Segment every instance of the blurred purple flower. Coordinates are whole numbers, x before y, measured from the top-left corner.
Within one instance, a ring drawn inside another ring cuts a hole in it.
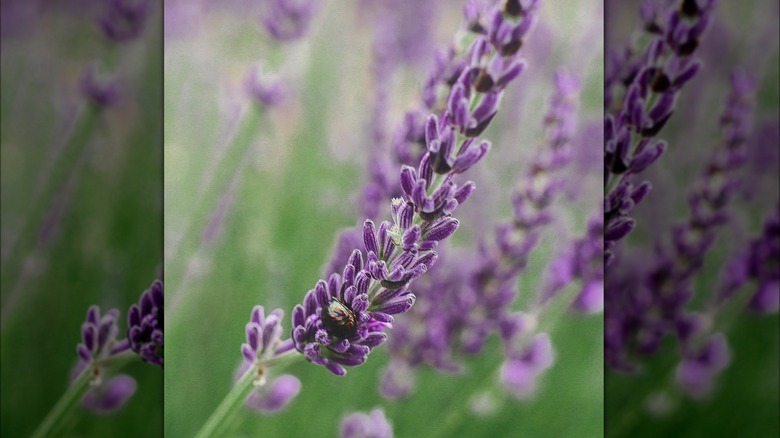
[[[513,396],[518,399],[526,399],[530,397],[536,392],[538,377],[553,365],[554,357],[551,342],[548,333],[541,333],[536,335],[524,349],[516,352],[512,352],[501,366],[499,379],[504,388]]]
[[[281,80],[264,74],[260,66],[254,65],[247,75],[244,84],[245,90],[250,97],[257,103],[262,106],[269,107],[274,107],[279,105],[283,100],[285,96],[285,91]]]
[[[705,343],[699,349],[690,349],[678,366],[676,372],[676,382],[682,390],[692,397],[697,398],[703,398],[711,393],[714,379],[730,362],[730,352],[725,336],[721,333],[717,333],[709,337]]]
[[[302,38],[309,30],[316,8],[315,3],[311,0],[269,0],[265,5],[267,9],[264,17],[262,21],[265,28],[272,37],[282,42],[291,41]]]
[[[120,88],[117,79],[98,71],[97,66],[91,65],[86,68],[81,77],[79,85],[82,93],[92,103],[99,108],[104,108],[109,107],[116,103],[120,97]]]
[[[117,411],[122,408],[127,401],[134,395],[137,387],[136,381],[132,377],[122,374],[112,378],[107,382],[100,384],[89,391],[84,397],[82,401],[83,406],[93,412],[103,414],[109,414]]]
[[[109,0],[106,5],[106,9],[99,21],[101,29],[106,37],[115,42],[125,42],[133,40],[137,38],[142,34],[151,11],[152,4],[151,0]]]
[[[247,399],[246,404],[249,407],[264,413],[274,413],[284,410],[300,392],[301,384],[297,377],[287,374],[283,374],[270,382],[253,391]]]
[[[340,433],[340,438],[393,438],[393,432],[392,427],[385,416],[384,412],[381,408],[376,408],[369,413],[355,412],[349,414],[344,417],[341,422]]]

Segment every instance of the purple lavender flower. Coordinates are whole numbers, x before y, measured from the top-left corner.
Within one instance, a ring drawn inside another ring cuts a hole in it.
[[[342,420],[340,430],[340,438],[393,438],[393,432],[392,427],[385,416],[384,412],[381,408],[377,408],[368,413],[356,412],[346,415]]]
[[[156,279],[149,288],[142,293],[139,303],[131,306],[128,313],[128,338],[131,348],[146,362],[163,368],[164,346],[164,289],[162,281]]]
[[[95,387],[86,394],[82,401],[82,405],[94,413],[107,414],[115,412],[121,408],[135,393],[137,386],[136,381],[130,376],[122,374],[112,378],[107,382],[101,384]]]
[[[264,74],[259,66],[256,65],[251,68],[245,80],[244,85],[246,92],[254,101],[263,106],[268,107],[274,107],[279,105],[283,100],[285,96],[285,91],[281,81],[277,79]]]
[[[701,398],[712,392],[713,380],[730,363],[730,353],[725,336],[721,333],[716,333],[707,339],[703,345],[698,348],[689,347],[676,371],[676,382],[690,397]]]
[[[753,80],[742,72],[735,72],[731,79],[731,90],[721,119],[722,145],[713,150],[701,176],[689,196],[690,216],[685,222],[674,225],[671,231],[671,245],[657,248],[654,262],[642,268],[642,281],[621,282],[616,275],[610,277],[616,281],[608,285],[607,310],[605,321],[606,351],[607,362],[618,369],[629,370],[635,369],[629,357],[635,354],[651,354],[656,353],[665,334],[676,334],[684,347],[700,333],[691,326],[694,316],[685,312],[685,308],[694,296],[693,279],[703,265],[705,257],[715,240],[718,228],[728,221],[726,207],[734,196],[739,182],[737,171],[746,161],[746,145],[750,126],[752,94],[756,88]],[[614,228],[620,219],[627,220],[626,216],[617,219],[604,217],[613,227],[612,231],[607,225],[605,239],[609,240],[610,232],[617,233]],[[627,269],[624,263],[618,269]]]
[[[750,309],[758,313],[767,314],[777,312],[780,304],[780,204],[777,204],[771,214],[765,221],[761,235],[749,242],[747,250],[737,256],[729,263],[725,278],[717,298],[719,304],[723,303],[735,293],[738,289],[751,280],[755,280],[757,284],[755,291],[748,304]]]
[[[110,0],[107,5],[105,12],[99,22],[101,29],[106,37],[115,42],[126,42],[138,38],[143,32],[147,19],[151,12],[151,0]]]
[[[247,406],[264,413],[274,413],[284,410],[298,394],[300,392],[301,384],[299,380],[294,376],[287,374],[283,374],[269,383],[267,383],[251,393],[246,402]]]
[[[650,188],[647,182],[635,184],[629,180],[632,175],[639,174],[659,158],[666,148],[666,143],[655,139],[673,113],[681,88],[697,74],[701,66],[699,61],[692,57],[703,34],[709,25],[715,1],[698,2],[683,0],[680,7],[666,7],[659,4],[642,6],[643,31],[651,41],[634,57],[630,49],[620,52],[615,52],[605,75],[605,107],[608,111],[605,120],[605,219],[605,260],[608,265],[613,261],[615,244],[629,235],[636,225],[629,212],[643,200]],[[622,102],[616,98],[624,87]]]
[[[72,381],[85,372],[90,373],[90,381],[91,389],[81,401],[84,406],[96,412],[110,412],[118,409],[134,394],[136,387],[135,381],[131,377],[123,375],[117,376],[107,382],[103,381],[105,374],[105,364],[111,359],[125,352],[131,348],[128,339],[116,340],[119,330],[117,324],[119,313],[118,309],[111,309],[103,316],[97,306],[92,306],[88,309],[86,320],[81,329],[82,341],[76,346],[79,360],[71,376]]]
[[[309,30],[315,11],[315,6],[313,1],[309,0],[270,0],[266,6],[267,8],[266,15],[263,19],[263,24],[265,28],[271,36],[279,41],[290,41],[302,38]]]
[[[253,369],[259,384],[246,400],[246,405],[263,413],[272,413],[284,410],[300,391],[301,383],[295,376],[284,374],[269,380],[267,374],[268,370],[265,363],[293,349],[292,339],[282,340],[283,330],[282,326],[283,310],[275,309],[266,315],[263,306],[254,306],[245,330],[246,342],[241,347],[243,361],[236,374],[236,380]]]
[[[551,341],[546,333],[541,333],[534,336],[530,343],[522,350],[510,353],[500,369],[500,381],[511,395],[519,399],[526,399],[530,397],[536,392],[538,377],[552,366],[554,359]]]
[[[104,108],[114,105],[119,99],[120,95],[120,91],[118,83],[116,79],[99,72],[97,66],[91,64],[83,73],[80,80],[80,90],[88,100],[98,108]]]

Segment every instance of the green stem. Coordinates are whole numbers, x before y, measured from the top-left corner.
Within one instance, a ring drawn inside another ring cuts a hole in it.
[[[101,109],[89,104],[76,123],[71,135],[64,146],[62,152],[36,202],[35,200],[16,242],[12,247],[9,255],[2,267],[2,301],[4,305],[7,301],[8,294],[13,288],[22,271],[24,255],[30,252],[35,246],[36,236],[44,216],[50,207],[53,199],[62,188],[75,164],[85,147],[97,121]]]
[[[199,431],[195,436],[197,438],[206,438],[215,436],[219,436],[219,432],[225,429],[226,426],[236,427],[239,425],[234,420],[235,416],[244,402],[255,388],[255,382],[258,378],[258,369],[266,370],[269,366],[275,369],[283,368],[304,358],[305,357],[296,350],[291,350],[280,355],[264,361],[251,367],[236,383]]]
[[[70,385],[66,391],[41,423],[32,436],[34,438],[53,436],[61,436],[64,432],[61,430],[57,431],[56,427],[61,427],[64,421],[72,415],[75,408],[85,395],[91,388],[90,383],[93,377],[92,372],[97,368],[101,371],[110,366],[114,372],[138,357],[135,353],[129,350],[116,355],[102,361],[97,364],[91,364],[83,370],[75,380]]]
[[[68,388],[43,421],[32,435],[33,438],[41,438],[55,435],[52,432],[57,425],[69,414],[88,391],[90,387],[89,383],[90,381],[92,366],[86,368]]]
[[[254,383],[256,376],[255,372],[256,368],[252,367],[238,381],[199,431],[195,436],[197,438],[207,438],[217,436],[217,433],[223,425],[242,404],[251,393],[254,388]]]

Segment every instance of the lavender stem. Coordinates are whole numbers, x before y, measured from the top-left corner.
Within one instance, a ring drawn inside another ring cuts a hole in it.
[[[277,370],[297,361],[301,361],[306,357],[293,349],[261,362],[249,368],[228,393],[194,438],[207,438],[215,436],[231,421],[254,389],[265,384],[263,375],[267,366],[273,366]]]
[[[62,425],[64,419],[70,415],[86,394],[90,390],[93,377],[94,370],[105,367],[110,365],[115,370],[120,368],[137,357],[132,351],[128,351],[113,356],[108,360],[102,362],[94,366],[86,367],[70,385],[41,423],[32,435],[32,438],[39,438],[64,435],[64,431],[60,430],[59,433],[54,433],[58,427]]]

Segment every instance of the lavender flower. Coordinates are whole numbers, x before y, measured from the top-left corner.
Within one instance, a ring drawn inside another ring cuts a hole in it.
[[[730,353],[725,336],[721,333],[715,333],[701,347],[695,348],[689,347],[685,353],[683,361],[678,366],[676,372],[676,382],[686,393],[695,398],[701,398],[709,394],[712,389],[713,379],[730,363]]]
[[[147,363],[163,367],[164,345],[164,289],[162,281],[156,279],[149,288],[142,293],[139,303],[131,306],[128,313],[128,338],[131,348]]]
[[[426,152],[415,167],[403,165],[400,174],[401,198],[394,199],[391,205],[392,223],[384,220],[377,228],[371,220],[365,222],[363,229],[366,257],[357,249],[351,254],[341,276],[335,273],[307,293],[303,305],[297,305],[293,312],[293,339],[297,350],[305,354],[309,361],[324,366],[338,376],[346,373],[344,366],[362,365],[372,348],[386,340],[385,330],[391,326],[394,314],[403,313],[412,308],[416,298],[409,288],[412,282],[428,270],[438,257],[433,248],[454,233],[460,223],[450,215],[473,193],[474,185],[470,182],[459,187],[453,180],[454,175],[464,172],[482,158],[490,147],[488,142],[474,140],[487,126],[495,113],[505,82],[482,94],[474,89],[473,74],[464,71],[451,91],[448,106],[440,117],[435,114],[429,115],[425,127]],[[491,47],[485,38],[477,38],[471,46],[473,68],[470,72],[478,72],[481,61],[501,56],[512,57],[516,52],[506,53],[503,40],[518,41],[528,32],[526,28],[510,37],[497,30]],[[500,10],[496,10],[491,27],[511,28]],[[525,13],[530,17],[533,11],[530,7]]]
[[[639,56],[633,58],[630,49],[616,55],[610,63],[605,78],[605,106],[609,111],[605,118],[605,260],[608,265],[614,259],[614,246],[634,229],[636,223],[629,213],[642,201],[650,189],[649,182],[633,183],[629,177],[639,174],[659,158],[666,148],[666,143],[655,138],[671,117],[681,88],[697,74],[701,66],[699,61],[692,58],[711,19],[715,1],[707,0],[700,5],[694,0],[683,0],[679,8],[652,7],[646,6],[642,9],[643,29],[650,41]],[[625,87],[622,103],[617,105],[618,89],[621,85]]]
[[[393,438],[393,432],[392,427],[385,416],[384,411],[377,407],[368,414],[360,412],[350,413],[342,419],[340,430],[340,438]]]
[[[750,309],[759,313],[766,314],[777,312],[780,304],[780,204],[777,204],[771,214],[765,221],[761,235],[751,240],[747,246],[747,250],[738,255],[729,263],[726,274],[717,298],[718,304],[722,304],[736,293],[738,289],[750,281],[755,280],[756,288],[749,302]]]
[[[110,0],[107,5],[105,12],[99,21],[101,29],[107,38],[115,42],[125,42],[133,40],[139,37],[142,33],[151,11],[151,0]]]
[[[726,207],[735,194],[739,183],[736,172],[746,161],[746,140],[748,136],[752,97],[755,87],[751,78],[738,71],[731,78],[732,89],[721,119],[723,145],[714,149],[700,178],[688,198],[691,214],[687,221],[674,226],[671,231],[671,246],[657,249],[654,263],[645,269],[643,281],[609,285],[607,301],[608,309],[605,321],[607,338],[605,353],[607,362],[618,369],[627,370],[636,369],[629,362],[633,345],[639,354],[652,354],[659,348],[662,338],[667,334],[676,334],[684,346],[701,335],[695,323],[696,315],[686,314],[685,308],[692,299],[694,293],[692,280],[703,264],[705,256],[715,241],[717,229],[727,221]]]
[[[119,375],[104,383],[105,368],[109,360],[129,350],[130,344],[127,339],[117,340],[119,330],[117,324],[119,313],[118,309],[111,309],[103,316],[97,306],[92,306],[88,309],[86,320],[81,329],[82,341],[76,346],[79,360],[70,378],[75,379],[83,373],[89,372],[91,389],[82,400],[82,405],[93,411],[105,413],[117,410],[135,393],[136,386],[135,382],[131,377],[124,375]]]
[[[269,380],[267,362],[293,349],[293,342],[289,339],[283,341],[281,337],[283,332],[282,326],[283,310],[275,309],[266,316],[263,306],[258,305],[253,308],[249,321],[246,326],[246,342],[241,347],[243,361],[236,374],[236,379],[251,371],[255,373],[257,381],[256,387],[246,400],[246,405],[263,413],[272,413],[284,410],[300,391],[301,383],[297,378],[291,375],[284,374]]]
[[[120,95],[120,91],[118,83],[116,79],[98,71],[97,66],[91,65],[85,69],[80,80],[80,90],[89,101],[98,108],[105,108],[114,105],[119,99]]]
[[[290,41],[298,39],[304,36],[308,31],[315,12],[315,4],[310,0],[272,0],[266,3],[267,8],[266,15],[262,20],[265,28],[272,37],[279,41]]]
[[[254,101],[262,106],[269,107],[274,107],[279,105],[283,100],[285,96],[285,91],[281,81],[277,78],[264,74],[259,66],[253,66],[245,79],[244,86],[246,92]]]
[[[552,346],[549,336],[545,333],[536,334],[526,347],[520,351],[512,352],[501,366],[499,379],[502,384],[515,398],[526,399],[535,393],[537,378],[545,371],[552,366],[554,358]]]
[[[506,345],[507,355],[511,358],[506,367],[507,378],[513,379],[526,370],[527,361],[521,360],[522,348],[514,344],[531,329],[530,316],[511,314],[507,309],[515,298],[517,278],[525,267],[529,256],[539,241],[542,228],[553,221],[550,207],[564,186],[562,178],[556,176],[571,160],[570,140],[573,135],[579,80],[575,77],[562,71],[556,74],[556,90],[545,118],[547,138],[513,196],[514,219],[497,227],[495,248],[480,245],[478,254],[457,253],[445,263],[446,269],[432,272],[417,290],[425,298],[395,330],[389,346],[395,358],[383,376],[380,390],[385,397],[395,399],[405,395],[412,389],[413,368],[425,363],[443,372],[459,372],[463,367],[454,359],[461,354],[473,355],[481,351],[487,337],[492,333],[499,333]],[[593,251],[585,251],[594,245],[601,247],[599,238],[600,230],[593,229],[595,243],[585,239],[578,254],[580,265],[592,264]],[[581,271],[577,274],[597,282],[600,277],[603,285],[603,272],[590,266],[575,266]],[[437,138],[443,150],[450,134],[445,133]],[[541,374],[550,364],[534,368],[533,375]],[[595,252],[600,262],[602,253]]]

